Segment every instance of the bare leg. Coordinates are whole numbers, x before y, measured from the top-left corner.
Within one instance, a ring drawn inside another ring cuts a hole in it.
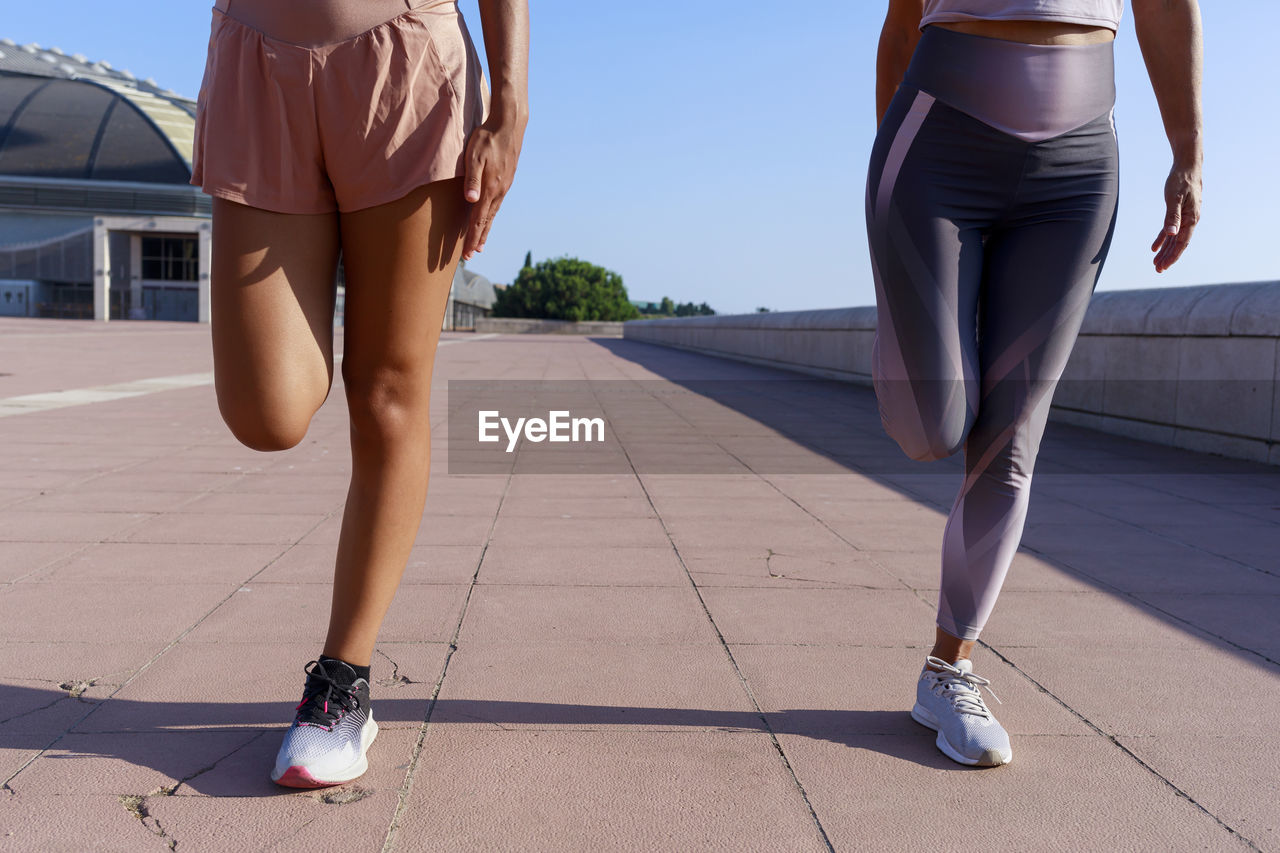
[[[936,631],[936,640],[930,655],[936,657],[953,664],[962,659],[969,659],[976,640],[964,640],[953,636],[939,627]],[[936,671],[936,667],[929,666]]]
[[[249,447],[261,451],[291,448],[301,440],[313,415],[327,397],[332,377],[332,341],[338,243],[338,214],[301,215],[271,212],[214,197],[211,304],[215,385],[220,412],[236,438]]]
[[[426,496],[430,453],[429,396],[434,359],[450,287],[459,256],[467,210],[460,178],[426,185],[393,202],[341,215],[341,238],[347,285],[344,316],[345,344],[342,371],[350,414],[353,471],[338,547],[330,624],[324,654],[357,665],[369,665],[379,627],[396,591],[421,521]]]

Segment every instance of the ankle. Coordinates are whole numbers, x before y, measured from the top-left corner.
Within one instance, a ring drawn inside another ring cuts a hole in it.
[[[348,661],[322,654],[319,659],[322,664],[333,662],[341,663],[350,668],[355,674],[355,679],[362,679],[369,681],[371,674],[369,665],[357,665]]]

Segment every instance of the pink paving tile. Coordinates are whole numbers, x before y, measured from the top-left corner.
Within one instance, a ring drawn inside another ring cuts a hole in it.
[[[698,732],[691,733],[522,731],[497,733],[433,725],[420,757],[403,823],[397,834],[397,849],[412,849],[421,844],[448,850],[473,848],[563,850],[608,849],[750,849],[798,851],[823,849],[820,837],[800,796],[766,734]]]
[[[763,728],[724,649],[713,645],[607,645],[579,642],[547,644],[462,644],[452,658],[431,723],[476,726],[497,731],[524,727],[605,730],[632,730],[739,729],[762,732]]]
[[[778,492],[769,496],[699,495],[693,496],[664,493],[654,495],[654,503],[660,516],[669,521],[726,520],[730,519],[740,521],[748,519],[764,522],[793,523],[809,523],[812,519],[804,510],[796,506],[785,496]]]
[[[168,513],[150,519],[116,535],[116,539],[138,542],[207,544],[264,544],[287,545],[298,541],[319,525],[325,518],[322,514],[194,513]]]
[[[243,655],[243,647],[208,643],[178,643],[76,727],[77,733],[173,731],[202,732],[228,730],[284,729],[289,723],[305,682],[304,665],[317,657],[322,647],[322,636],[313,643],[281,642],[273,644],[268,653]],[[441,643],[380,643],[371,662],[372,696],[375,718],[385,728],[417,728],[425,717],[427,706],[444,665],[448,647]]]
[[[640,497],[611,497],[607,496],[585,497],[574,497],[510,500],[503,502],[501,513],[504,518],[561,518],[566,519],[587,518],[617,520],[655,517],[654,512],[647,499]]]
[[[1152,527],[1153,531],[1207,552],[1235,559],[1259,569],[1280,574],[1280,525],[1259,522],[1254,524],[1199,526],[1185,525]]]
[[[1184,620],[1209,633],[1249,649],[1260,651],[1280,645],[1280,594],[1263,595],[1259,594],[1244,595],[1226,593],[1222,594],[1176,595],[1142,594],[1141,599],[1177,619]]]
[[[81,511],[77,512],[8,510],[0,514],[0,542],[96,542],[128,530],[152,516],[142,513],[106,511],[105,507],[102,511]]]
[[[1185,546],[1170,543],[1144,554],[1113,554],[1072,550],[1055,550],[1052,555],[1054,561],[1062,563],[1085,578],[1125,592],[1148,593],[1186,593],[1230,591],[1275,594],[1280,575],[1251,569],[1235,560],[1217,556]]]
[[[717,643],[716,637],[692,589],[667,587],[582,587],[487,585],[475,587],[459,639],[463,643],[516,643],[593,642],[604,644],[645,643],[670,644]]]
[[[644,474],[641,478],[646,491],[653,496],[656,505],[664,497],[681,498],[757,498],[775,500],[780,496],[778,490],[762,477],[753,474],[739,475],[712,474],[708,475],[693,475]]]
[[[699,587],[744,586],[768,588],[797,588],[842,587],[902,589],[902,585],[880,566],[861,553],[846,548],[846,552],[789,554],[756,549],[739,550],[722,549],[695,551],[682,555],[692,577]]]
[[[131,467],[130,471],[134,473],[196,473],[239,474],[262,472],[266,460],[246,448],[244,453],[233,456],[223,456],[212,458],[206,455],[169,454],[161,458],[145,461]]]
[[[493,521],[493,517],[472,516],[468,517],[427,517],[422,520],[415,541],[416,545],[447,545],[480,546],[485,542]],[[301,540],[301,544],[336,546],[339,540],[343,517],[339,512],[322,522]]]
[[[49,682],[15,679],[0,687],[0,696],[4,699],[5,709],[0,720],[0,745],[29,750],[41,750],[86,717],[115,687],[108,686],[76,698]]]
[[[925,640],[917,648],[891,648],[773,645],[730,646],[750,690],[776,731],[839,742],[853,735],[924,735],[924,731],[908,714],[915,700],[915,685],[930,645]],[[1011,735],[1090,735],[1093,731],[1012,667],[980,649],[975,654],[976,673],[992,681],[992,688],[1002,700],[998,703],[987,694],[986,701]]]
[[[1011,764],[999,768],[971,769],[950,761],[934,747],[929,731],[915,737],[872,735],[851,738],[852,743],[836,743],[784,734],[778,738],[836,850],[862,849],[870,838],[885,850],[953,850],[957,839],[977,839],[983,850],[1019,851],[1049,849],[1109,850],[1122,848],[1144,850],[1239,849],[1227,831],[1189,802],[1171,794],[1166,785],[1105,739],[1095,736],[1019,737]]]
[[[150,640],[172,639],[199,620],[235,589],[226,583],[120,583],[85,582],[72,585],[53,583],[24,583],[16,585],[0,596],[0,642],[39,640],[54,642],[91,642],[95,640],[120,641],[123,637]]]
[[[467,495],[439,495],[429,491],[424,510],[424,519],[449,519],[461,516],[491,519],[496,516],[501,499],[500,495],[473,496]]]
[[[1216,736],[1202,731],[1190,731],[1180,735],[1120,738],[1120,742],[1162,776],[1262,850],[1275,849],[1280,842],[1280,774],[1276,774],[1275,757],[1280,746],[1273,727],[1266,731],[1253,731],[1243,735]]]
[[[1096,655],[1099,649],[1178,649],[1202,646],[1207,638],[1192,627],[1174,621],[1137,601],[1101,593],[1010,590],[1001,594],[991,618],[983,632],[983,640],[1001,649],[1029,647],[1090,649]]]
[[[1275,731],[1280,724],[1280,667],[1210,648],[1179,649],[1166,654],[1152,652],[1133,655],[1091,654],[1075,649],[1016,649],[1000,649],[1004,655],[1058,698],[1110,735],[1129,736],[1153,735],[1181,737],[1198,732],[1226,736]]]
[[[66,487],[77,484],[85,479],[85,475],[79,472],[71,471],[50,471],[46,469],[28,471],[4,472],[0,479],[8,489],[18,489],[28,492],[37,492]]]
[[[170,511],[191,501],[196,496],[188,492],[149,492],[131,491],[109,492],[89,492],[74,490],[62,490],[39,496],[23,503],[21,510],[32,511],[53,510],[57,511],[124,512],[155,513]]]
[[[234,491],[213,493],[199,497],[173,510],[178,512],[207,514],[324,515],[339,509],[343,505],[345,497],[330,492],[312,493],[265,492],[261,493]]]
[[[470,584],[480,560],[481,546],[422,545],[411,549],[401,584]],[[269,565],[254,581],[261,583],[332,583],[336,556],[336,545],[299,545],[294,546]]]
[[[224,731],[67,734],[7,784],[22,796],[62,795],[85,796],[108,792],[143,793],[174,785],[205,770],[250,742],[258,733],[241,730]]]
[[[880,526],[903,524],[917,526],[924,530],[933,530],[945,521],[946,513],[936,507],[912,501],[833,501],[825,500],[809,501],[801,499],[800,504],[805,510],[843,533],[846,528],[865,534],[867,528],[873,529]]]
[[[72,555],[87,546],[83,543],[35,542],[7,542],[0,545],[0,583],[8,583],[32,574]]]
[[[634,476],[626,475],[518,475],[512,477],[506,492],[506,500],[517,501],[532,499],[575,497],[587,498],[596,497],[625,497],[642,498],[644,493]]]
[[[1085,526],[1071,525],[1045,525],[1027,529],[1022,540],[1024,545],[1045,553],[1055,553],[1059,550],[1087,551],[1099,553],[1141,555],[1169,545],[1169,539],[1131,525],[1113,522]]]
[[[1002,588],[1003,591],[1042,591],[1085,592],[1097,591],[1097,586],[1069,571],[1026,551],[1018,551],[1014,557]],[[884,551],[861,551],[860,555],[883,567],[887,573],[913,589],[920,590],[938,590],[940,583],[941,564],[939,551],[904,552]]]
[[[910,591],[877,589],[815,589],[705,588],[702,594],[713,619],[728,643],[811,643],[868,646],[914,646],[933,636],[933,611]]]
[[[820,551],[829,553],[847,545],[821,523],[808,518],[781,524],[775,524],[747,519],[726,518],[718,519],[664,519],[678,550],[683,553],[686,549],[705,549],[721,547],[730,547],[739,549],[756,548],[760,550],[800,554]]]
[[[0,836],[0,850],[11,851],[57,850],[92,850],[110,853],[136,853],[143,850],[164,849],[165,841],[127,810],[116,794],[104,792],[100,795],[76,798],[58,795],[21,797],[11,795],[5,805],[5,821]]]
[[[586,518],[545,518],[509,517],[504,514],[499,516],[493,530],[492,541],[535,547],[550,546],[594,546],[612,548],[660,547],[670,543],[658,518],[622,518],[610,519]]]
[[[234,593],[231,599],[208,617],[188,638],[189,642],[240,644],[273,643],[305,640],[312,637],[318,645],[323,641],[330,613],[331,588],[323,584],[253,583]],[[379,635],[381,641],[416,642],[448,642],[452,637],[468,588],[465,584],[411,584],[400,587],[391,605]]]
[[[477,581],[483,584],[532,584],[604,586],[661,586],[688,587],[688,580],[672,547],[609,549],[562,546],[527,547],[509,539],[489,545]]]
[[[236,493],[299,494],[327,494],[336,497],[339,502],[345,500],[350,478],[348,473],[327,473],[309,474],[289,473],[283,474],[268,472],[264,473],[250,473],[239,477],[233,488]]]
[[[76,486],[77,491],[90,492],[160,492],[201,493],[231,486],[238,488],[244,475],[232,473],[135,472],[126,470],[94,478]]]
[[[98,638],[77,642],[62,640],[11,640],[4,644],[5,663],[3,677],[44,682],[44,689],[57,689],[61,684],[80,685],[84,683],[117,686],[166,647],[169,641],[168,637],[157,637],[149,641],[111,641]],[[93,696],[96,688],[87,692]]]
[[[271,561],[283,550],[283,546],[271,545],[206,544],[133,543],[106,542],[90,546],[33,577],[34,581],[58,583],[99,582],[148,583],[239,583],[252,576]]]

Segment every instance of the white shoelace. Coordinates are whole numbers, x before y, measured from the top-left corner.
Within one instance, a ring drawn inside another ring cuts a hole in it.
[[[933,683],[930,689],[937,695],[947,695],[956,710],[960,713],[975,715],[989,718],[993,716],[982,698],[979,688],[985,687],[997,702],[1002,703],[991,688],[989,680],[970,672],[966,672],[939,658],[928,656],[927,661],[930,666],[942,671],[933,671]]]

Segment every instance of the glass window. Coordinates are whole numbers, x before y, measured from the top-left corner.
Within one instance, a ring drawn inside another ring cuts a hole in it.
[[[155,237],[142,237],[142,278],[150,280],[181,281],[196,281],[198,277],[198,242],[196,237]]]

